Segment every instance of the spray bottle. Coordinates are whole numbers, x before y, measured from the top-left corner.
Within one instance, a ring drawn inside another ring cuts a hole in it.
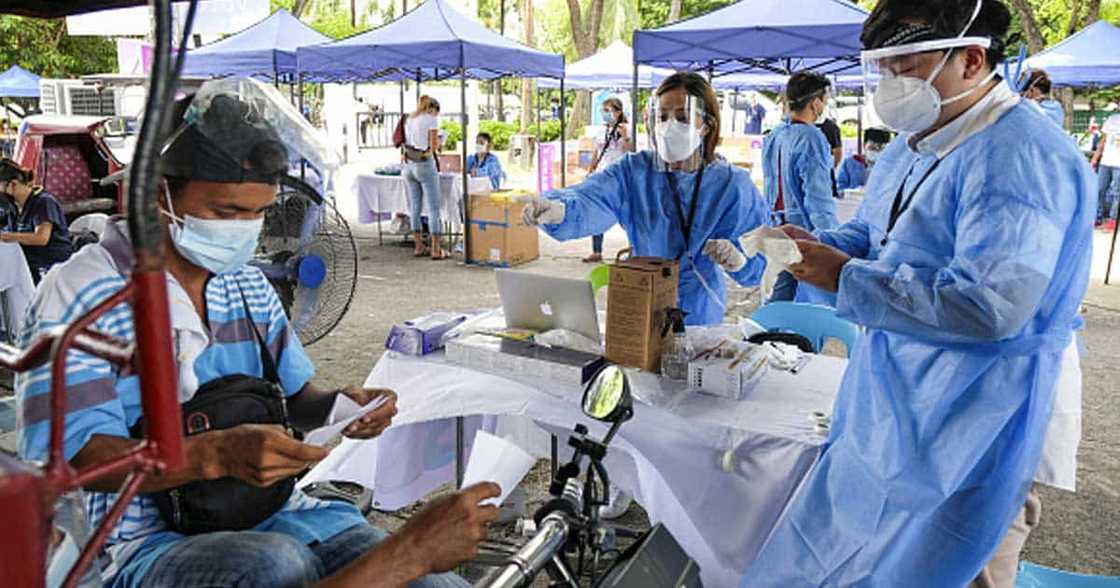
[[[688,365],[692,358],[693,351],[686,334],[685,321],[686,312],[678,308],[674,308],[666,310],[666,320],[662,334],[663,338],[672,329],[673,336],[662,353],[661,360],[661,374],[668,379],[683,381],[687,379],[688,373]]]

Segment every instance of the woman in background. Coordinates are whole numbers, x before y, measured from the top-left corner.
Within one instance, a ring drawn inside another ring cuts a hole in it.
[[[596,141],[596,153],[590,171],[594,173],[611,165],[620,160],[628,152],[633,151],[628,126],[628,122],[621,100],[616,97],[610,97],[603,102],[601,114],[605,131],[603,137]],[[593,253],[582,260],[586,263],[599,263],[603,261],[604,234],[597,234],[592,237]]]
[[[417,108],[408,118],[405,124],[405,142],[401,149],[405,162],[403,175],[410,193],[411,226],[415,245],[414,255],[419,258],[429,254],[433,260],[447,259],[448,255],[441,250],[441,199],[439,174],[436,162],[440,148],[438,118],[440,107],[438,101],[424,94],[419,100]],[[426,201],[428,206],[431,240],[430,249],[424,246],[421,219]]]
[[[74,250],[64,213],[58,201],[41,187],[31,184],[31,171],[21,168],[16,162],[4,158],[0,163],[0,191],[9,201],[7,209],[14,210],[0,234],[0,241],[20,243],[34,282],[38,283],[49,268],[68,259]]]

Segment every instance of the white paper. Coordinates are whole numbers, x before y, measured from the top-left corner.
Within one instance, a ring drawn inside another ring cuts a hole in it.
[[[344,439],[325,459],[317,464],[297,482],[297,488],[301,489],[313,483],[332,481],[343,481],[355,483],[369,489],[373,489],[379,454],[379,439],[370,440]]]
[[[389,399],[388,395],[380,396],[364,406],[360,405],[344,394],[338,394],[325,426],[312,430],[305,436],[304,443],[317,446],[323,446],[334,437],[339,434],[354,420],[382,406]]]
[[[740,243],[746,256],[751,257],[761,254],[766,258],[767,264],[762,279],[762,293],[764,298],[769,298],[772,294],[778,275],[782,272],[788,270],[788,266],[802,261],[802,256],[794,240],[779,229],[763,226],[741,236]]]
[[[499,497],[483,501],[482,504],[500,505],[517,486],[533,466],[536,460],[518,446],[492,434],[479,430],[475,437],[470,456],[464,474],[463,488],[482,482],[493,482],[499,484],[501,493]]]

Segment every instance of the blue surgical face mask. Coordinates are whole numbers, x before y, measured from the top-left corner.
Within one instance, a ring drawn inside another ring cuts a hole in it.
[[[161,211],[173,221],[169,226],[172,243],[178,252],[186,259],[195,265],[215,274],[227,273],[242,267],[252,259],[256,251],[263,224],[263,218],[246,220],[202,219],[186,215],[181,218],[176,216],[172,207],[172,211]],[[170,197],[168,203],[171,209]]]

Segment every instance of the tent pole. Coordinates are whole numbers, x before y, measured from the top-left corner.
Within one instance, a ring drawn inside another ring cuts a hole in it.
[[[858,147],[857,152],[862,156],[864,152],[864,131],[863,124],[864,105],[865,103],[864,96],[860,95],[857,111],[857,133],[858,131],[857,143]]]
[[[470,200],[467,164],[468,154],[467,140],[468,134],[467,96],[466,85],[466,68],[461,66],[460,71],[461,108],[462,152],[462,163],[461,167],[463,204],[462,208],[464,216],[463,232],[464,246],[464,260],[470,260],[470,243],[469,239],[470,227],[470,212],[469,208]],[[459,483],[461,487],[462,480],[460,471]]]
[[[560,79],[560,121],[561,131],[560,140],[561,162],[561,187],[567,187],[566,180],[566,170],[567,166],[566,155],[566,116],[565,87],[564,78]]]
[[[711,84],[714,77],[714,71],[713,62],[709,60],[707,71],[709,84]]]
[[[542,184],[543,170],[541,154],[542,136],[543,138],[541,107],[541,90],[539,86],[535,88],[536,132],[536,145],[534,150],[536,157],[536,165],[538,177],[538,193],[543,188]]]
[[[418,105],[421,95],[421,76],[422,78],[421,70],[418,69],[416,75],[416,99]]]
[[[309,120],[309,118],[304,113],[304,76],[303,72],[298,72],[298,108],[301,116]],[[301,158],[300,163],[300,177],[302,181],[306,181],[306,160]]]
[[[1118,235],[1120,232],[1120,221],[1114,227],[1110,249],[1104,284],[1106,285],[1110,285],[1111,271],[1115,254]]]
[[[636,61],[633,65],[632,92],[631,100],[633,121],[631,125],[632,145],[635,151],[637,150],[638,125],[640,121],[638,110],[639,104],[639,66]]]
[[[733,92],[732,107],[732,126],[731,135],[735,136],[737,132],[737,114],[738,110],[737,107],[739,99],[739,89],[740,88],[736,87]]]

